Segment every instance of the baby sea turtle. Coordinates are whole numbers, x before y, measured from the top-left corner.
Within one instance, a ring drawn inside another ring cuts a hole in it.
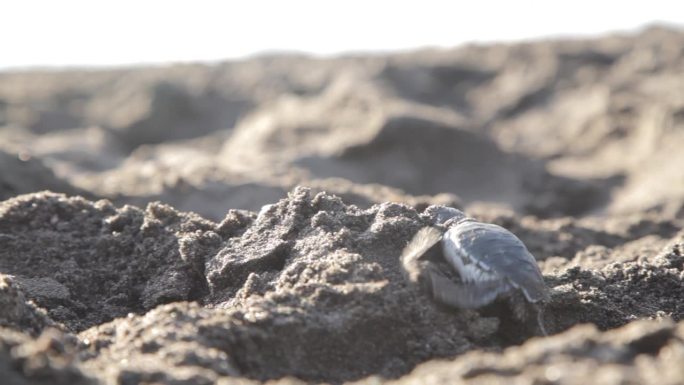
[[[443,206],[430,206],[425,210],[433,225],[421,229],[402,252],[402,264],[410,279],[415,282],[424,273],[428,282],[427,286],[435,300],[445,305],[462,309],[474,309],[488,305],[500,297],[515,298],[516,294],[522,293],[526,303],[532,304],[537,313],[537,319],[541,332],[546,335],[542,320],[541,303],[548,301],[549,293],[535,259],[527,249],[521,240],[507,230],[497,225],[478,222],[456,209]],[[441,239],[442,253],[448,265],[458,273],[461,283],[454,282],[443,269],[439,269],[436,264],[419,264],[419,259]],[[513,307],[519,318],[525,318],[525,303],[519,304],[513,302]]]

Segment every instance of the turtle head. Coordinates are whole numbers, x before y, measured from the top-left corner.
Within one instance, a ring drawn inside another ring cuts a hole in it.
[[[466,216],[463,212],[457,209],[451,207],[439,205],[431,205],[424,211],[423,215],[428,217],[433,225],[438,225],[447,226],[458,221]]]

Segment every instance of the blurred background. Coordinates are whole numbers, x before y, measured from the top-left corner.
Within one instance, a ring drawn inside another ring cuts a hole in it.
[[[405,202],[420,208],[434,202],[475,210],[483,205],[541,217],[609,215],[655,212],[667,216],[684,216],[684,3],[669,1],[630,3],[598,2],[489,1],[469,2],[254,1],[238,3],[217,1],[27,1],[7,1],[0,5],[2,46],[0,57],[0,199],[44,189],[139,205],[155,200],[220,221],[230,208],[255,210],[282,197],[298,183],[340,195],[346,201],[363,207],[385,200]]]

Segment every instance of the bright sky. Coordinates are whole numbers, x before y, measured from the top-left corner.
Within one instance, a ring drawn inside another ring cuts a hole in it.
[[[162,0],[1,0],[0,5],[0,68],[36,66],[82,66],[217,60],[240,57],[266,51],[292,50],[323,55],[354,51],[367,51],[407,49],[428,46],[448,47],[468,42],[507,41],[542,37],[589,35],[618,30],[632,30],[657,21],[684,26],[684,0],[623,1],[593,0],[556,1],[538,0],[403,1],[399,0],[248,0],[238,1],[200,0],[184,1]]]

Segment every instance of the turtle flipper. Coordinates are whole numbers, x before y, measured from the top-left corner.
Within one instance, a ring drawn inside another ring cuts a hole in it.
[[[421,274],[421,268],[418,261],[429,249],[442,239],[443,232],[434,227],[424,227],[417,232],[409,243],[404,249],[401,255],[401,262],[404,270],[410,281],[417,282]]]
[[[535,303],[534,308],[537,314],[537,321],[539,329],[544,337],[548,336],[548,334],[544,324],[543,315],[544,310],[543,305],[536,304]]]
[[[499,294],[509,291],[512,287],[504,281],[487,281],[470,284],[457,284],[450,280],[442,273],[435,269],[431,269],[428,273],[433,298],[437,301],[445,305],[462,309],[472,309],[484,306],[494,301]]]

